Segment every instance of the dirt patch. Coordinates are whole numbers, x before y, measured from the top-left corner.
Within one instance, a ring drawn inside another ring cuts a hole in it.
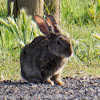
[[[79,79],[66,77],[66,78],[63,79],[64,83],[65,82],[64,86],[60,86],[58,85],[52,86],[49,84],[37,84],[29,83],[21,81],[0,81],[0,100],[13,100],[11,99],[20,100],[100,100],[100,78],[81,78]]]

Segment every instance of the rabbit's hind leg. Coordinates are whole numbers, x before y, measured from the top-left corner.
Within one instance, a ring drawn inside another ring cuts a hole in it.
[[[43,82],[46,83],[44,82],[49,83],[53,86],[54,86],[54,82],[49,78],[51,77],[49,77]]]
[[[21,75],[23,79],[31,83],[40,83],[42,79],[41,78],[39,74],[33,71],[34,72],[27,73],[22,70],[21,71]]]

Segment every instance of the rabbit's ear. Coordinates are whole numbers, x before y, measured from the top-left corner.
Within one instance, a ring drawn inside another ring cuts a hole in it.
[[[49,28],[47,23],[43,18],[38,15],[34,15],[36,16],[34,18],[39,27],[41,32],[47,36],[49,36],[50,35]]]
[[[56,33],[60,33],[60,30],[56,22],[56,21],[52,15],[48,15],[47,18],[47,22],[48,20],[49,24],[53,26],[55,34]]]

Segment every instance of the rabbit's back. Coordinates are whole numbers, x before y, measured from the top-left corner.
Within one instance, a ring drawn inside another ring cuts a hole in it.
[[[20,56],[20,61],[22,65],[24,61],[24,60],[28,60],[28,57],[29,59],[32,55],[36,54],[36,52],[38,49],[39,51],[42,46],[42,41],[46,40],[45,39],[45,36],[39,36],[34,39],[33,40],[30,44],[28,44],[24,47],[22,49]]]
[[[42,50],[43,45],[44,46],[43,42],[46,40],[45,36],[40,36],[38,37],[37,37],[29,44],[24,47],[23,48],[21,52],[20,59],[21,70],[21,74],[24,79],[29,80],[28,77],[31,77],[35,75],[36,78],[36,75],[39,79],[41,77],[40,73],[38,68],[40,68],[36,65],[37,59],[39,61],[38,55],[39,56]]]

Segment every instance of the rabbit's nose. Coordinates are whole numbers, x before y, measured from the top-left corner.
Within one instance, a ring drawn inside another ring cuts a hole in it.
[[[55,42],[59,45],[62,45],[62,42],[59,40]]]

